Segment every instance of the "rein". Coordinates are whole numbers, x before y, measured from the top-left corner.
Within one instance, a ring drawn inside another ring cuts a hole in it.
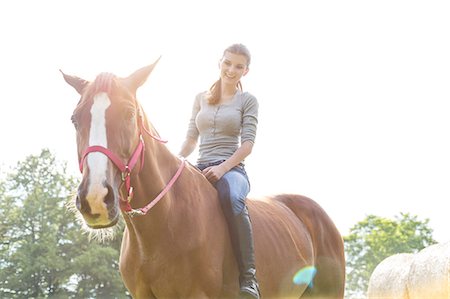
[[[127,191],[127,198],[123,198],[119,194],[120,202],[120,207],[122,211],[131,217],[138,215],[146,215],[148,211],[164,197],[179,177],[185,165],[185,160],[183,159],[180,166],[175,174],[162,191],[158,194],[156,198],[151,201],[145,206],[141,208],[133,209],[130,204],[133,197],[133,188],[131,185],[131,173],[140,158],[141,162],[140,171],[143,167],[144,163],[144,157],[145,145],[142,131],[155,140],[161,143],[167,143],[167,141],[163,140],[158,136],[153,135],[145,126],[143,114],[141,108],[139,108],[140,125],[139,142],[135,150],[126,164],[113,152],[107,148],[97,145],[88,147],[84,152],[79,164],[80,171],[83,172],[84,163],[87,155],[93,152],[99,152],[107,156],[121,172],[121,179]]]

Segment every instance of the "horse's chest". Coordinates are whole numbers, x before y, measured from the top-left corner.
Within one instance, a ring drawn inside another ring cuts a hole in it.
[[[148,258],[146,259],[138,258],[138,255],[124,253],[121,257],[121,265],[120,269],[124,283],[133,296],[133,298],[152,298],[167,297],[170,289],[169,285],[166,281],[171,281],[170,275],[165,267],[161,263],[161,259],[157,260]],[[174,271],[170,271],[171,274]]]
[[[197,295],[201,297],[205,294],[214,294],[220,291],[221,275],[211,275],[208,270],[204,268],[204,264],[196,263],[196,259],[188,254],[173,256],[158,254],[137,260],[135,255],[128,253],[123,253],[121,260],[121,271],[124,282],[126,286],[133,295],[134,298],[163,298],[190,297]],[[200,294],[190,294],[194,290]]]

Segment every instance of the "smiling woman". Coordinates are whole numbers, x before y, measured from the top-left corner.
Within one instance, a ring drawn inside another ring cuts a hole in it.
[[[181,156],[186,157],[191,154],[200,138],[199,155],[197,166],[218,191],[220,201],[227,223],[235,256],[239,266],[239,276],[240,294],[259,299],[260,294],[255,265],[253,232],[246,202],[246,198],[250,190],[250,183],[244,165],[244,159],[251,154],[256,136],[259,104],[256,98],[252,94],[242,91],[241,79],[248,73],[251,59],[250,52],[244,44],[234,44],[226,48],[219,63],[220,77],[207,92],[200,93],[196,98],[194,105],[186,139],[180,152]]]
[[[226,222],[217,191],[199,169],[172,154],[159,137],[136,98],[136,90],[145,82],[157,62],[138,70],[126,78],[120,78],[110,74],[101,74],[92,82],[64,74],[64,79],[82,96],[72,116],[77,132],[78,155],[82,179],[78,189],[76,205],[86,224],[95,230],[114,226],[118,220],[121,210],[126,224],[121,250],[120,269],[125,284],[134,298],[235,298],[238,294],[239,268],[234,256]],[[297,195],[281,195],[258,200],[248,200],[248,211],[252,218],[252,227],[254,231],[255,261],[258,271],[258,279],[263,297],[298,297],[304,292],[320,298],[343,298],[345,265],[342,238],[332,221],[320,206],[309,198]],[[300,269],[309,269],[308,266],[318,270],[313,282],[309,279],[293,279]]]

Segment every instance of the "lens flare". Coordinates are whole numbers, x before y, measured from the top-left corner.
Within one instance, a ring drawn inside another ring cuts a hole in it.
[[[297,285],[306,284],[311,288],[313,287],[313,280],[316,274],[317,270],[314,266],[308,266],[301,269],[294,275],[293,279],[293,283]]]

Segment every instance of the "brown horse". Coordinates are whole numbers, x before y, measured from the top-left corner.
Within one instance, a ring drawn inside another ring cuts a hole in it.
[[[76,205],[88,226],[94,229],[111,227],[116,224],[122,212],[126,224],[120,256],[120,270],[124,283],[134,298],[236,298],[238,294],[238,268],[234,258],[227,227],[215,189],[197,168],[173,155],[162,142],[136,98],[136,91],[146,80],[156,63],[138,70],[124,79],[103,72],[92,82],[64,74],[64,79],[82,96],[72,117],[77,133],[78,156],[82,173],[82,180],[77,192]],[[345,262],[342,238],[332,221],[322,208],[311,199],[297,195],[281,195],[257,200],[247,200],[254,232],[256,267],[262,298],[314,297],[319,298],[344,298]],[[303,279],[299,270],[312,268],[317,271],[314,279],[310,273]]]

